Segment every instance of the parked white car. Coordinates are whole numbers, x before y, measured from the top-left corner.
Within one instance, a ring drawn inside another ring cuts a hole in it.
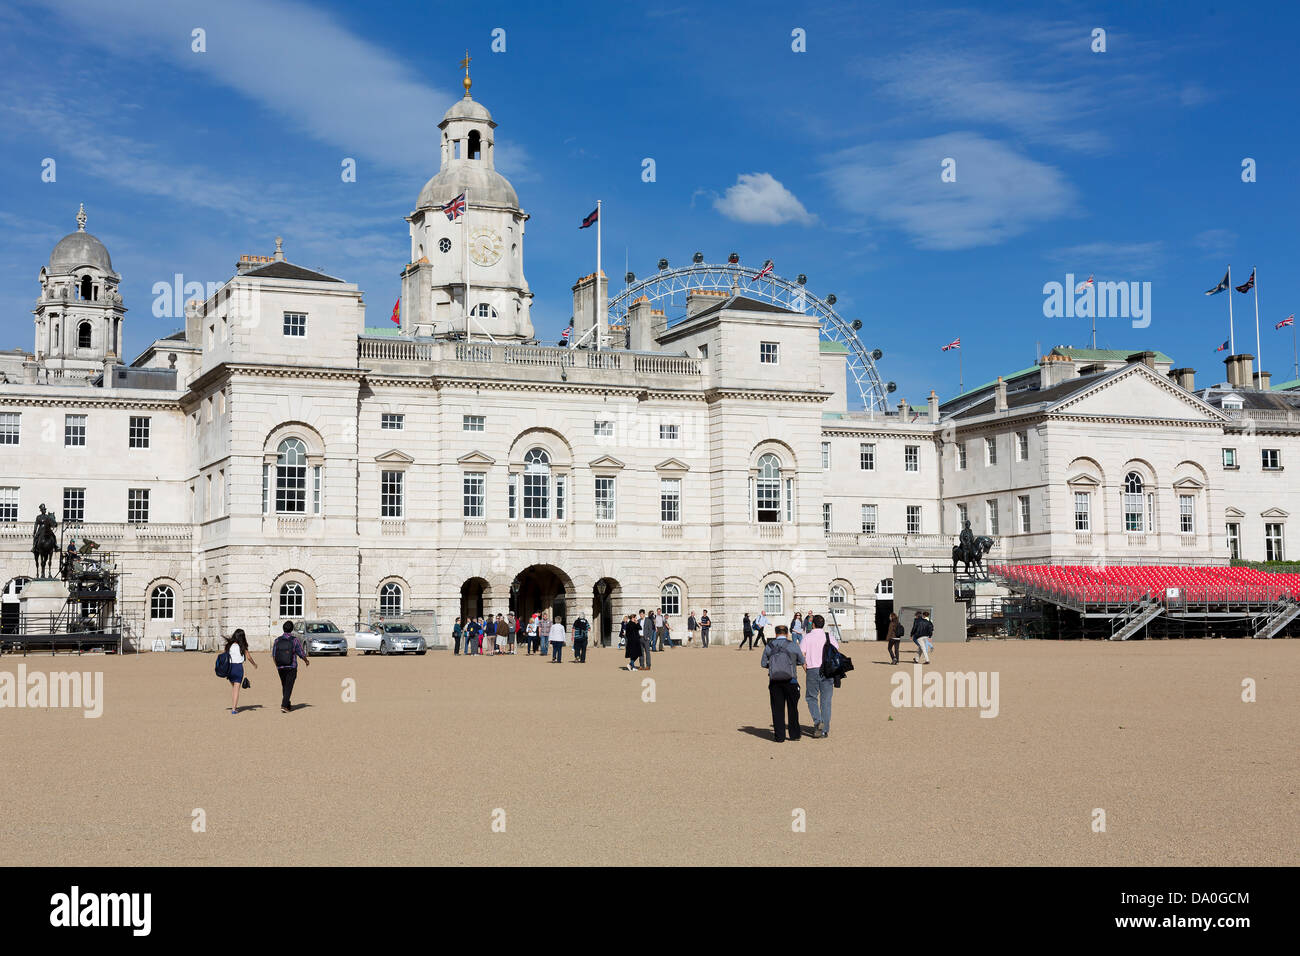
[[[409,624],[397,622],[385,622],[375,625],[359,622],[354,627],[353,648],[364,653],[378,652],[382,655],[398,653],[413,653],[421,655],[427,653],[427,644],[419,630]]]

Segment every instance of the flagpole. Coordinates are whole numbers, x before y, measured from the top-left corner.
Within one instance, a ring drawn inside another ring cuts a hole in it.
[[[1258,295],[1258,288],[1257,267],[1252,266],[1252,278],[1254,282],[1255,302],[1255,323],[1257,343],[1256,362],[1256,367],[1260,377],[1259,381],[1262,385],[1263,362],[1262,364],[1262,353],[1260,341],[1259,322]]]
[[[1229,293],[1230,333],[1230,356],[1236,355],[1235,342],[1235,333],[1233,320],[1232,299],[1231,295],[1233,288],[1231,278],[1231,267],[1229,263],[1228,268],[1228,286],[1227,290]]]
[[[959,395],[964,393],[964,379],[962,369],[962,362],[961,347],[959,346],[957,350],[959,354],[958,356],[959,360]]]
[[[472,339],[469,267],[469,229],[468,225],[470,207],[467,187],[464,193],[465,199],[465,209],[462,217],[462,227],[463,231],[462,242],[463,277],[464,283],[464,301],[466,340],[467,344]]]
[[[595,335],[597,352],[601,349],[602,332],[607,319],[600,294],[601,264],[601,256],[602,220],[601,211],[602,201],[598,199],[597,208],[597,265],[595,281],[595,306],[593,318],[597,326]]]

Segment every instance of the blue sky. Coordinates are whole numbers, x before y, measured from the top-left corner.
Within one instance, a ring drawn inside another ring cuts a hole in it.
[[[270,254],[279,234],[290,259],[360,284],[370,326],[386,325],[410,251],[405,216],[437,164],[437,120],[460,92],[457,61],[471,49],[475,93],[498,121],[497,159],[530,214],[525,261],[540,339],[552,341],[571,315],[571,283],[594,268],[593,234],[576,227],[598,198],[605,202],[605,268],[619,288],[625,252],[635,273],[648,276],[660,256],[683,265],[697,249],[716,262],[734,250],[755,266],[770,256],[783,276],[805,272],[815,293],[836,293],[841,314],[863,320],[862,341],[885,352],[880,371],[912,402],[957,392],[956,356],[939,348],[960,335],[966,386],[1033,363],[1039,348],[1088,344],[1088,319],[1045,319],[1043,283],[1076,276],[1151,284],[1151,326],[1135,330],[1126,319],[1098,320],[1099,346],[1163,349],[1206,383],[1224,378],[1217,345],[1227,337],[1226,296],[1204,297],[1231,261],[1237,283],[1259,266],[1264,363],[1278,381],[1291,377],[1291,338],[1272,324],[1300,308],[1297,270],[1296,7],[1235,4],[745,4],[477,4],[117,1],[110,8],[91,0],[15,0],[0,10],[0,258],[0,348],[30,347],[37,274],[58,238],[73,230],[80,201],[123,278],[129,358],[181,321],[152,315],[152,285],[181,273],[189,281],[224,281],[241,253]],[[1254,351],[1253,299],[1235,294],[1238,351]],[[207,53],[191,52],[193,28],[206,29]],[[340,180],[343,158],[357,160],[357,182]],[[941,161],[956,159],[957,182],[941,182]],[[57,160],[56,182],[40,181],[45,157]],[[1256,160],[1257,182],[1241,182],[1244,158]],[[506,52],[490,51],[493,29],[506,30]],[[1091,52],[1093,29],[1106,30],[1106,52]],[[807,53],[791,51],[793,29],[805,30]],[[656,182],[641,181],[643,158],[655,159]]]

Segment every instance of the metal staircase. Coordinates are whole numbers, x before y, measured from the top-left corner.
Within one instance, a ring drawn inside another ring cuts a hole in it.
[[[1115,618],[1112,625],[1111,641],[1125,641],[1143,628],[1151,621],[1163,613],[1165,606],[1161,603],[1144,597]]]
[[[1271,639],[1279,633],[1293,620],[1300,615],[1300,602],[1284,597],[1270,605],[1263,614],[1255,616],[1252,620],[1255,639]]]

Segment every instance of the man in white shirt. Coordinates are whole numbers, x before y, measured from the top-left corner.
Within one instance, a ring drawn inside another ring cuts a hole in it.
[[[562,659],[562,652],[566,637],[564,625],[557,619],[550,625],[549,636],[549,642],[553,652],[552,662],[560,663]]]
[[[754,644],[756,647],[759,641],[766,643],[765,628],[768,626],[769,622],[765,612],[760,612],[758,619],[754,622],[755,636]]]

